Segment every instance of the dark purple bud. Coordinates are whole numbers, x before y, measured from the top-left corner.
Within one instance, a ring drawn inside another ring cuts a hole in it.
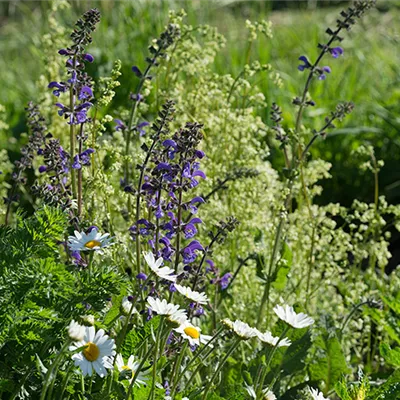
[[[204,158],[205,154],[203,151],[199,150],[197,150],[195,154],[196,154],[196,157],[200,159]]]
[[[166,140],[161,144],[165,147],[174,147],[172,148],[176,149],[177,145],[175,141],[171,139],[168,139]]]
[[[331,68],[328,66],[324,66],[323,68],[322,66],[322,70],[327,73],[331,73]]]
[[[136,277],[137,279],[145,281],[147,279],[147,275],[144,273],[140,272],[140,273],[136,275]]]
[[[162,162],[158,164],[156,168],[158,170],[166,170],[170,171],[171,169],[171,167],[168,163],[164,163]]]
[[[58,52],[58,54],[63,55],[67,55],[69,54],[67,50],[65,49],[60,49]]]
[[[199,170],[195,171],[192,175],[194,177],[199,176],[204,179],[206,179],[206,175],[203,171]]]
[[[87,230],[88,234],[89,233],[94,230],[99,231],[99,228],[96,226],[90,226]]]
[[[42,173],[46,172],[47,168],[47,167],[43,165],[39,167],[39,172]]]
[[[337,58],[341,56],[342,54],[343,56],[344,51],[342,47],[336,47],[331,49],[330,48],[331,56],[332,54],[333,58]]]
[[[177,290],[173,283],[169,286],[169,291],[173,293],[177,291]]]
[[[94,60],[94,58],[91,54],[87,53],[86,53],[83,58],[85,59],[83,60],[90,62],[91,64]]]
[[[138,77],[140,77],[138,78],[142,77],[142,74],[140,70],[137,66],[133,66],[132,69],[133,73]]]
[[[127,295],[127,299],[130,303],[131,302],[134,300],[134,297],[130,295],[128,297]]]

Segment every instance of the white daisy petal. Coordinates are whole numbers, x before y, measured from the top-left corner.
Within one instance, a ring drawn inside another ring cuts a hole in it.
[[[285,306],[276,305],[273,310],[281,320],[282,320],[294,328],[304,328],[309,326],[313,324],[314,320],[306,314],[302,313],[297,314],[294,310],[292,306],[285,305]]]
[[[194,291],[189,287],[182,286],[178,284],[174,284],[175,287],[179,293],[180,293],[192,301],[196,303],[203,304],[207,304],[209,300],[206,294],[195,291]]]

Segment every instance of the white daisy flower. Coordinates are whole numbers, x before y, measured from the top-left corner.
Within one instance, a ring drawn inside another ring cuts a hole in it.
[[[166,280],[173,282],[175,282],[177,276],[173,274],[176,272],[168,267],[161,267],[161,266],[163,262],[163,258],[161,257],[156,260],[152,252],[147,252],[149,253],[143,253],[146,261],[151,270],[159,277]]]
[[[329,400],[329,399],[324,397],[322,392],[319,392],[318,389],[316,389],[310,388],[310,393],[312,397],[313,400]]]
[[[290,346],[291,342],[288,338],[284,338],[279,341],[279,337],[274,337],[270,331],[267,331],[263,333],[259,332],[261,331],[256,330],[257,337],[263,342],[272,346],[276,346],[278,343],[278,347],[283,347]]]
[[[128,316],[130,314],[132,306],[132,302],[129,300],[127,296],[125,296],[122,300],[121,307],[124,314]],[[137,313],[137,311],[135,307],[133,307],[132,314]]]
[[[174,284],[174,286],[177,290],[180,293],[186,297],[190,300],[196,303],[202,304],[206,304],[209,300],[206,294],[195,291],[193,291],[190,287],[182,286],[178,284]]]
[[[70,351],[75,351],[80,348],[84,347],[80,352],[72,355],[72,359],[74,360],[75,366],[79,366],[82,371],[83,376],[87,375],[92,376],[93,370],[101,377],[107,375],[107,369],[113,368],[112,357],[116,354],[114,349],[116,346],[114,340],[108,338],[108,335],[104,335],[104,329],[100,329],[96,334],[94,326],[85,327],[85,333],[83,339],[74,343],[69,348]]]
[[[313,324],[314,320],[306,314],[302,313],[297,314],[294,310],[292,306],[285,305],[285,306],[276,305],[273,310],[279,318],[294,328],[304,328],[309,326]]]
[[[154,297],[148,296],[147,301],[148,305],[151,310],[159,315],[164,315],[171,324],[175,326],[179,326],[180,325],[187,320],[187,316],[185,310],[179,308],[179,305],[175,305],[171,303],[168,303],[164,298],[163,300],[152,298]]]
[[[192,325],[189,321],[185,320],[179,327],[175,329],[174,330],[181,335],[184,339],[188,340],[191,346],[198,346],[201,344],[207,344],[212,337],[207,335],[203,335],[200,333],[201,329]]]
[[[263,396],[263,400],[276,400],[277,398],[274,393],[270,390],[268,389],[264,389],[262,392]]]
[[[119,372],[130,370],[132,375],[131,379],[128,381],[132,381],[133,378],[136,372],[140,365],[140,361],[135,361],[135,356],[133,355],[130,356],[126,364],[124,362],[123,358],[121,354],[116,355],[116,360],[115,362]],[[146,385],[146,380],[147,382],[148,378],[146,375],[150,372],[148,371],[143,371],[141,370],[138,374],[135,380],[135,384],[133,384],[138,386],[142,385]]]
[[[226,318],[220,321],[222,325],[223,325],[227,328],[231,330],[233,329],[233,325],[234,323],[230,319]]]
[[[68,241],[68,246],[71,251],[82,251],[99,250],[106,247],[110,246],[112,238],[109,238],[109,233],[101,234],[95,229],[93,229],[87,234],[83,232],[74,231],[75,236],[69,236]]]
[[[71,339],[76,341],[80,341],[83,340],[85,332],[85,327],[72,320],[69,325],[67,329],[68,329],[68,334]]]
[[[232,323],[232,327],[229,329],[232,329],[236,335],[240,337],[241,339],[246,340],[251,338],[257,336],[257,331],[256,329],[251,327],[246,323],[239,320],[236,320],[236,321]]]

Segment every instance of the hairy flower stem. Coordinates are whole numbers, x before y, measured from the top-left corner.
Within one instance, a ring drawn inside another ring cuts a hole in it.
[[[210,347],[210,348],[212,352],[212,348],[210,346],[219,336],[224,329],[223,327],[220,327],[211,339],[202,347],[196,352],[193,358],[189,360],[182,372],[179,373],[174,384],[173,388],[171,392],[171,398],[174,398],[178,385],[180,381],[185,374],[189,369],[194,362]],[[191,379],[190,379],[188,383],[189,387],[189,383]],[[193,373],[192,378],[194,374]]]
[[[159,356],[159,349],[164,325],[164,319],[162,316],[160,322],[158,329],[155,346],[154,351],[153,367],[152,376],[151,390],[149,395],[148,400],[154,400],[155,392],[155,386],[157,374],[157,364]],[[163,349],[160,349],[161,353]]]
[[[64,393],[68,383],[71,376],[71,372],[73,368],[74,365],[71,363],[67,369],[67,370],[61,384],[61,388],[60,395],[58,400],[64,400]]]
[[[78,171],[78,199],[77,197],[78,205],[78,217],[80,217],[82,213],[82,166]],[[81,154],[83,150],[83,141],[84,125],[83,122],[80,126],[79,141],[79,147],[78,154]]]
[[[182,181],[183,179],[181,174],[180,183],[180,187],[178,201],[178,209],[177,222],[176,243],[175,265],[175,270],[177,270],[179,264],[180,252],[180,239],[181,233],[182,213],[182,196],[183,192],[182,185]]]
[[[263,371],[260,378],[259,383],[258,389],[256,393],[257,393],[257,399],[260,398],[261,400],[262,396],[262,391],[265,379],[267,374],[268,368],[269,367],[275,353],[278,348],[279,344],[283,338],[284,338],[287,333],[289,329],[289,326],[286,326],[284,330],[280,336],[276,344],[272,348],[270,352],[265,366],[262,367]]]
[[[232,345],[218,366],[216,370],[212,376],[205,389],[204,393],[202,397],[202,400],[206,400],[209,392],[214,381],[218,375],[223,366],[227,360],[236,348],[240,342],[242,338],[237,338]]]
[[[166,114],[162,119],[158,129],[154,136],[153,135],[153,140],[151,145],[147,153],[144,161],[140,168],[140,174],[137,188],[136,197],[136,212],[135,217],[137,222],[140,218],[141,192],[144,176],[144,174],[152,153],[155,147],[158,142],[160,135],[167,123],[170,109],[167,109]],[[137,273],[140,273],[140,236],[138,233],[136,236],[136,264]]]
[[[152,65],[153,67],[155,59],[160,55],[161,49],[160,47],[153,57],[153,62],[148,65],[145,71],[141,77],[140,81],[136,90],[136,99],[134,99],[130,114],[128,125],[126,141],[125,154],[126,159],[125,162],[124,174],[125,184],[128,185],[130,176],[128,157],[130,149],[131,137],[133,124],[136,116],[138,106],[140,102],[139,100],[139,96],[145,81],[149,78],[149,75]]]
[[[158,255],[159,242],[160,228],[160,219],[158,218],[156,218],[156,225],[155,244],[155,250],[156,258]],[[157,204],[156,206],[158,211],[161,201],[161,187],[160,187],[157,194]]]
[[[71,120],[70,123],[70,156],[72,161],[74,159],[75,151],[75,127]],[[75,171],[74,169],[71,169],[71,184],[73,197],[76,198],[77,196],[76,180]],[[74,113],[75,107],[75,97],[73,84],[71,84],[70,91],[70,109],[71,113]],[[73,68],[75,71],[76,67],[76,53],[73,58]]]

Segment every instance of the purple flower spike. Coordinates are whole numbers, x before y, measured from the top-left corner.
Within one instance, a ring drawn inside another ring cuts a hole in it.
[[[337,58],[341,56],[342,54],[343,56],[344,51],[342,47],[337,47],[330,49],[331,54],[333,58]]]
[[[91,63],[94,61],[94,57],[91,54],[87,53],[84,56],[84,60],[85,60]]]
[[[310,62],[308,61],[307,57],[303,56],[301,56],[300,55],[299,60],[303,62],[304,64],[299,65],[298,68],[299,71],[304,71],[306,69],[310,69],[312,66]]]

